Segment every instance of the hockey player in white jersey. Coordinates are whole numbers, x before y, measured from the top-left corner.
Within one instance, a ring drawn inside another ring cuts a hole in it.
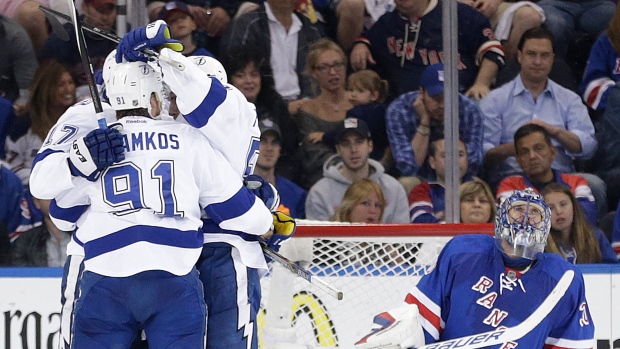
[[[182,71],[160,59],[164,80],[176,96],[176,103],[185,121],[200,130],[214,148],[220,151],[236,171],[255,187],[254,191],[274,212],[280,203],[275,188],[259,177],[251,175],[257,160],[260,137],[255,108],[238,89],[226,82],[226,74],[220,62],[209,57],[186,57],[164,47],[159,54],[182,64],[186,68]],[[205,244],[198,266],[205,290],[205,298],[209,311],[207,349],[244,349],[257,348],[256,318],[260,305],[260,286],[259,279],[262,272],[267,270],[264,256],[256,237],[237,231],[223,229],[210,219],[204,220]],[[145,61],[146,57],[133,48],[149,48],[160,50],[161,39],[148,37],[149,26],[155,27],[165,25],[164,21],[157,21],[144,28],[139,28],[127,34],[121,41],[117,50],[117,63],[123,60],[136,61]],[[280,243],[294,233],[294,220],[277,211],[274,215],[274,233],[268,244],[277,249]],[[221,277],[232,274],[236,277]]]
[[[531,314],[537,310],[564,276],[575,273],[565,293],[550,310],[543,320],[536,324],[521,337],[500,345],[488,346],[492,348],[528,348],[532,349],[555,348],[591,348],[595,347],[594,327],[585,296],[584,280],[579,270],[555,254],[543,253],[551,225],[549,208],[540,195],[528,188],[522,191],[517,191],[503,202],[497,212],[495,224],[495,239],[487,235],[463,235],[454,237],[444,248],[431,272],[423,276],[419,282],[405,298],[406,308],[416,307],[413,312],[406,312],[401,308],[391,316],[384,314],[375,319],[377,323],[383,322],[383,328],[360,340],[356,345],[358,349],[419,347],[424,344],[445,341],[519,325]],[[446,343],[437,343],[437,348],[454,348],[465,345],[465,339]],[[402,316],[418,327],[393,326]],[[481,343],[488,338],[480,335],[475,342]]]
[[[201,308],[195,294],[202,302],[203,294],[192,268],[200,253],[202,245],[202,233],[198,232],[200,213],[199,202],[222,227],[259,235],[266,233],[271,223],[271,216],[266,208],[246,189],[242,187],[241,177],[232,170],[223,157],[212,149],[201,134],[192,128],[178,123],[153,120],[147,117],[128,117],[122,119],[126,160],[100,171],[102,176],[95,183],[86,185],[90,206],[90,210],[80,228],[79,237],[85,248],[85,268],[75,321],[76,332],[73,345],[77,347],[96,347],[81,330],[102,321],[101,310],[89,308],[98,295],[96,291],[106,282],[113,283],[115,287],[130,287],[127,283],[134,278],[152,277],[154,281],[131,287],[148,287],[155,282],[175,284],[182,279],[187,280],[173,287],[184,287],[187,297],[163,295],[166,299],[149,300],[155,305],[144,305],[144,291],[139,298],[129,300],[131,306],[142,304],[143,309],[158,311],[171,306],[180,318],[161,316],[166,323],[142,322],[137,317],[149,315],[135,310],[124,315],[131,317],[130,325],[113,331],[114,340],[126,347],[141,325],[145,328],[152,347],[167,347],[192,348],[203,347],[196,335],[187,337],[188,341],[177,342],[175,330],[184,325],[204,330],[204,314],[198,314]],[[118,110],[133,105],[133,101],[140,101],[139,106],[147,106],[146,97],[151,103],[150,92],[130,99],[132,91],[108,83],[108,94]],[[148,65],[140,63],[128,63],[138,67],[137,74],[153,72]],[[99,340],[107,348],[114,347],[107,337]],[[93,278],[100,280],[90,288]],[[82,148],[80,154],[91,151]],[[140,255],[146,249],[150,254]],[[159,275],[166,275],[162,282]],[[173,286],[165,286],[170,292]]]

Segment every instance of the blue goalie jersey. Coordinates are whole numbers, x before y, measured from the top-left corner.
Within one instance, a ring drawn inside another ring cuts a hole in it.
[[[406,302],[418,305],[427,344],[518,325],[536,310],[553,289],[566,270],[575,270],[575,276],[568,290],[548,316],[530,332],[520,339],[492,348],[594,348],[594,328],[585,297],[584,281],[580,272],[557,255],[540,253],[538,259],[529,270],[522,272],[506,267],[503,262],[502,253],[496,246],[494,238],[486,235],[464,235],[453,238],[443,249],[433,270],[423,277],[406,298]]]

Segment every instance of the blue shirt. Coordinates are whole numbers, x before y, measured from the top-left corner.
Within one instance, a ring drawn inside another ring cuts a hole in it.
[[[299,186],[291,181],[281,176],[276,176],[276,183],[275,187],[280,195],[281,205],[282,205],[289,209],[289,215],[294,218],[305,218],[305,203],[307,195],[307,192]]]
[[[548,79],[547,85],[543,92],[534,100],[530,92],[525,87],[519,75],[512,81],[492,91],[480,101],[480,108],[484,114],[484,153],[499,145],[512,142],[517,129],[528,121],[539,119],[551,125],[556,126],[574,133],[580,139],[582,151],[578,153],[572,153],[567,150],[556,140],[551,139],[557,151],[551,167],[563,173],[575,173],[573,158],[588,159],[593,156],[597,146],[597,142],[594,134],[595,130],[585,106],[577,94]],[[498,182],[507,175],[522,172],[514,157],[509,157],[504,163],[490,173],[492,182]]]
[[[419,175],[426,178],[430,178],[430,168],[424,164],[417,164],[411,143],[419,123],[419,116],[413,107],[413,103],[419,95],[419,91],[413,91],[400,96],[389,105],[386,114],[386,125],[388,137],[397,168],[403,176],[412,176]],[[483,114],[473,101],[463,95],[459,94],[459,133],[461,140],[466,144],[468,159],[468,173],[475,176],[482,166],[483,124]],[[431,142],[443,135],[443,125],[431,123]]]

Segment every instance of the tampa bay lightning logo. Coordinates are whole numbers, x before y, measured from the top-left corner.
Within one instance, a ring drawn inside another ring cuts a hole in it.
[[[203,57],[199,57],[194,60],[195,64],[195,65],[199,66],[207,64],[206,63],[206,59]]]
[[[149,66],[147,65],[142,65],[140,66],[141,72],[144,75],[148,75],[150,71]]]

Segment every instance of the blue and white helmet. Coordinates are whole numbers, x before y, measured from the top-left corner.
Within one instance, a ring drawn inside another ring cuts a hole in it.
[[[516,191],[508,198],[501,203],[496,215],[495,228],[495,237],[501,250],[510,257],[520,257],[532,260],[537,259],[537,254],[544,251],[551,226],[551,213],[549,208],[542,196],[534,192],[532,188]]]
[[[153,94],[160,104],[165,96],[161,73],[147,63],[141,62],[126,62],[115,64],[109,68],[104,65],[103,74],[108,98],[111,105],[115,110],[126,110],[138,108],[143,108],[147,109],[150,115],[154,117],[159,115],[152,115],[151,98]]]
[[[222,64],[216,59],[208,56],[199,55],[197,56],[192,56],[188,57],[193,63],[210,77],[216,78],[223,84],[227,84],[227,74]]]

